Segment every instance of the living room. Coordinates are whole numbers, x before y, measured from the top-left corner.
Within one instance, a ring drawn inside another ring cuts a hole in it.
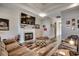
[[[79,55],[78,49],[79,47],[77,38],[78,39],[79,37],[79,32],[78,34],[79,28],[78,30],[79,26],[79,21],[78,16],[79,18],[79,11],[78,13],[79,8],[78,3],[35,3],[37,4],[33,3],[4,3],[0,4],[0,39],[1,37],[0,41],[0,45],[1,51],[0,55],[3,56],[61,56],[59,55],[64,56],[70,56],[77,55],[75,56]],[[70,44],[68,43],[69,41],[70,43]],[[74,43],[75,42],[77,43]]]

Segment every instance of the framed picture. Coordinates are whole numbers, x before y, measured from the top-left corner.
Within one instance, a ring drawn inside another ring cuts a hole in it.
[[[78,25],[79,24],[79,20],[77,20]]]
[[[69,19],[67,22],[66,20],[66,24],[69,25],[70,23]]]
[[[47,31],[47,28],[44,28],[44,31]]]
[[[47,25],[43,25],[43,28],[47,27],[45,26]]]
[[[75,26],[75,23],[72,23],[72,26]]]
[[[72,22],[75,22],[75,19],[72,19]]]
[[[0,30],[4,31],[9,30],[9,20],[1,18],[0,19]]]
[[[40,25],[39,24],[35,24],[35,28],[38,29],[40,29]]]
[[[79,25],[76,26],[79,28]]]

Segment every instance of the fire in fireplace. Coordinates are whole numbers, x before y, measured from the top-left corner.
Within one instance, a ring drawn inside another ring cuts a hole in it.
[[[28,40],[32,40],[33,38],[33,33],[31,32],[29,33],[25,33],[25,41]]]

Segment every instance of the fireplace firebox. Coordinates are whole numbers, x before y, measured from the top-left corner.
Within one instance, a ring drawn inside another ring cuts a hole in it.
[[[33,38],[33,33],[31,32],[29,33],[25,33],[25,41],[28,40],[32,40]]]

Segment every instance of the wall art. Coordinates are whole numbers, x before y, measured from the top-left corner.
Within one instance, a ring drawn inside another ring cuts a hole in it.
[[[9,20],[7,19],[0,18],[0,30],[3,31],[9,30]]]
[[[35,29],[40,29],[40,25],[39,24],[35,24]]]

